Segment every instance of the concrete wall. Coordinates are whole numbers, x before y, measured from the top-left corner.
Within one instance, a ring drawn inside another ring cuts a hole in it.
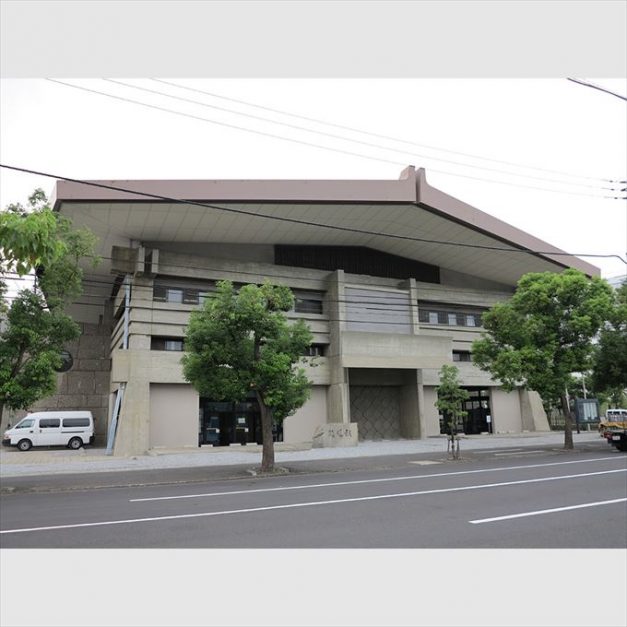
[[[542,400],[538,393],[534,391],[520,389],[519,393],[522,418],[522,429],[532,431],[550,431],[550,426],[542,402]]]
[[[317,427],[327,422],[327,386],[313,386],[311,390],[311,397],[304,406],[297,410],[295,414],[285,419],[283,425],[283,434],[284,442],[293,444],[297,443],[310,442],[313,440],[313,435]]]
[[[409,290],[376,289],[350,286],[345,286],[347,329],[353,331],[371,331],[385,333],[400,333],[407,334],[412,332],[412,305],[409,299],[410,294]]]
[[[439,435],[440,433],[439,412],[435,405],[437,398],[436,388],[431,386],[424,386],[424,408],[426,437]]]
[[[452,356],[452,345],[450,337],[427,337],[420,335],[344,331],[342,335],[342,353],[341,360],[343,367],[358,368],[409,368],[413,369],[422,368],[432,368],[439,369],[445,364],[450,363]]]
[[[491,389],[491,397],[490,404],[493,428],[493,433],[520,433],[522,430],[522,419],[520,401],[518,391],[508,392],[496,387]]]
[[[199,417],[199,395],[191,385],[163,384],[150,384],[150,448],[167,447],[165,448],[198,447]]]

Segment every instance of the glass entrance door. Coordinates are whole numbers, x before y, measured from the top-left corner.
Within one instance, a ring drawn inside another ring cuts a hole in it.
[[[250,398],[243,403],[217,402],[201,397],[199,416],[199,445],[227,446],[233,444],[261,443],[260,414],[256,399]]]
[[[463,402],[463,408],[467,413],[463,420],[464,422],[464,431],[467,435],[485,433],[492,433],[492,428],[489,390],[478,388],[466,388],[470,394],[469,399]]]

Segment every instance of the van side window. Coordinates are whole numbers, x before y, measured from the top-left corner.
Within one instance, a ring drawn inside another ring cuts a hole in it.
[[[33,426],[34,422],[34,419],[25,419],[27,420],[22,420],[22,421],[14,427],[17,429],[28,428]]]
[[[60,425],[60,419],[56,418],[51,418],[45,419],[41,418],[39,422],[39,427],[42,428],[58,428]]]
[[[86,427],[90,426],[90,422],[89,418],[63,418],[63,427]]]

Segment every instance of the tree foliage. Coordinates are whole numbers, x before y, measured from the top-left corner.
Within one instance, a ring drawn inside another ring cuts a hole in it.
[[[230,281],[222,281],[217,284],[216,298],[208,299],[202,309],[192,312],[186,334],[185,353],[182,359],[184,376],[203,396],[219,401],[242,402],[252,390],[261,409],[263,449],[261,470],[268,473],[274,469],[274,449],[272,437],[272,421],[280,421],[305,403],[310,394],[310,384],[303,369],[296,366],[312,340],[311,332],[301,319],[290,325],[285,315],[293,306],[294,300],[290,288],[269,284],[244,286],[237,292]]]
[[[96,237],[86,229],[73,229],[70,220],[52,211],[42,190],[38,189],[29,197],[27,208],[19,204],[9,205],[0,215],[0,297],[2,301],[0,325],[0,417],[5,404],[12,409],[25,409],[34,402],[55,392],[56,371],[61,362],[60,353],[66,343],[78,337],[80,330],[70,317],[63,313],[63,306],[81,295],[83,272],[79,264],[85,257],[95,264],[99,261],[94,255]],[[18,276],[25,282],[30,280],[32,287],[20,290],[16,296],[6,300],[4,294],[8,285]]]
[[[8,310],[5,328],[0,335],[0,406],[4,404],[13,409],[24,409],[38,400],[54,393],[56,386],[56,371],[61,365],[60,353],[66,343],[77,338],[80,332],[78,325],[58,308],[47,310],[41,295],[24,289]]]
[[[613,402],[618,402],[627,386],[627,281],[616,291],[616,305],[610,317],[608,324],[601,330],[598,343],[595,347],[592,365],[592,386],[595,391],[605,393]]]
[[[484,333],[482,339],[473,342],[472,350],[474,363],[499,380],[505,389],[512,390],[520,386],[537,391],[546,400],[560,399],[565,416],[565,448],[572,448],[572,422],[565,393],[571,374],[588,370],[593,348],[592,340],[611,315],[614,297],[612,289],[606,281],[595,277],[590,279],[577,270],[569,269],[559,273],[528,273],[519,280],[515,294],[508,302],[497,304],[483,316]]]
[[[459,458],[459,446],[457,433],[459,420],[467,415],[467,411],[463,410],[463,402],[469,398],[469,392],[460,387],[459,372],[457,366],[443,365],[439,373],[440,385],[436,388],[437,398],[435,405],[442,414],[447,422],[447,426],[450,444],[452,448],[452,453],[454,458]]]

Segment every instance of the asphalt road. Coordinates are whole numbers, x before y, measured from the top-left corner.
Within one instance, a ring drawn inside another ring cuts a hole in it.
[[[0,502],[0,548],[469,548],[627,548],[627,456],[606,448],[599,451],[515,451],[489,454],[459,462],[406,458],[389,467],[350,469],[305,474],[113,487],[81,487],[71,490],[47,491],[17,491],[3,496]]]

